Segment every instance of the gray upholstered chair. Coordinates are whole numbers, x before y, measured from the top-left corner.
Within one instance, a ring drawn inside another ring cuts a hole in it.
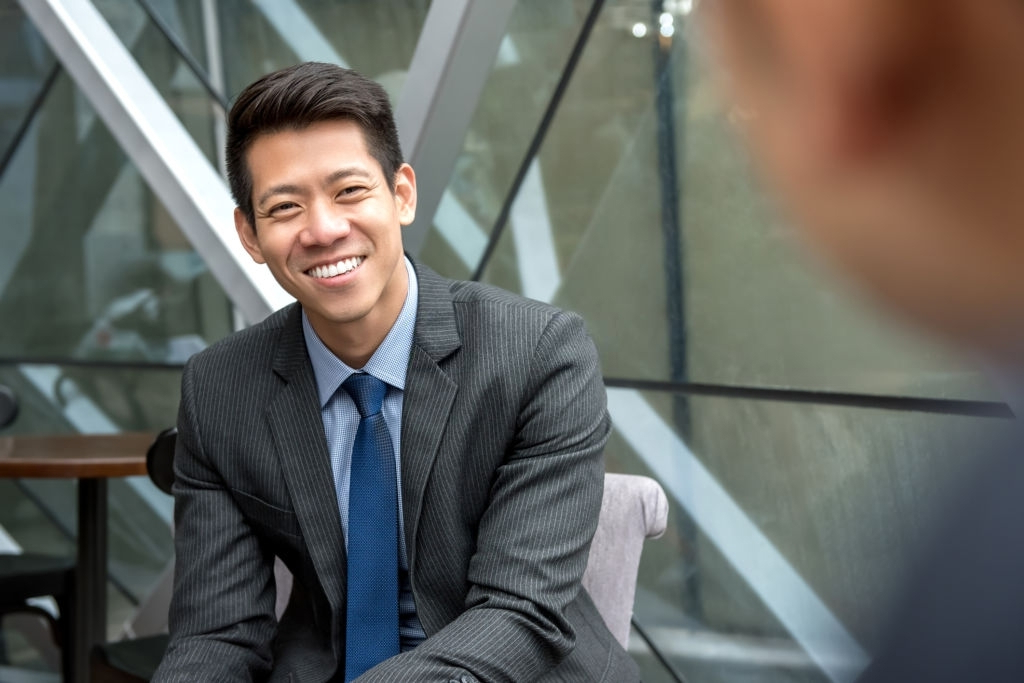
[[[660,537],[667,527],[668,503],[662,487],[650,477],[618,474],[606,474],[602,504],[598,526],[591,548],[583,583],[612,634],[625,649],[628,642],[641,552],[645,539]]]

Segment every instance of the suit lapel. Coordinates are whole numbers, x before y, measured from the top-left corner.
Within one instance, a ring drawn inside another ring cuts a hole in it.
[[[267,415],[281,461],[281,465],[308,551],[335,614],[343,608],[347,565],[332,471],[323,427],[314,375],[307,355],[301,324],[301,308],[296,304],[289,313],[285,327],[282,331],[273,369],[284,382],[278,394],[268,405]]]
[[[314,374],[306,351],[301,322],[301,308],[296,304],[289,310],[272,369],[284,381],[278,394],[268,405],[267,414],[287,484],[308,551],[335,614],[343,613],[347,565],[333,476],[321,418]],[[403,511],[410,569],[416,554],[416,539],[425,490],[458,388],[442,363],[461,346],[449,283],[428,268],[415,263],[419,290],[416,324],[403,397],[401,452]]]
[[[425,490],[458,388],[457,384],[444,369],[442,362],[461,346],[448,282],[426,267],[415,263],[419,293],[416,324],[404,391],[402,416],[401,455],[403,510],[409,565],[412,570],[416,553],[416,539]]]

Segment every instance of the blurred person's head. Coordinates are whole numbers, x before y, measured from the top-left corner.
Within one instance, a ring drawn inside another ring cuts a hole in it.
[[[379,164],[389,188],[393,190],[395,174],[404,161],[389,99],[382,86],[352,70],[326,63],[307,62],[273,72],[258,79],[242,91],[229,112],[227,121],[226,162],[228,178],[233,198],[251,226],[255,227],[252,192],[252,179],[247,159],[247,153],[253,142],[262,135],[287,130],[298,130],[322,121],[343,120],[356,122],[364,137],[368,151]]]
[[[880,302],[964,346],[1019,363],[1024,357],[1024,89],[1018,84],[1024,71],[1024,5],[1005,0],[932,2],[873,0],[842,0],[826,3],[761,0],[706,0],[711,40],[725,61],[726,88],[744,114],[743,133],[765,178],[807,242]]]

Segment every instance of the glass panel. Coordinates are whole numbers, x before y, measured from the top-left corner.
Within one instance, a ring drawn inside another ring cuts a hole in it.
[[[212,164],[219,167],[223,144],[218,135],[223,127],[224,113],[170,41],[147,15],[138,2],[124,2],[120,0],[94,0],[94,4],[129,50],[152,84],[163,97]],[[174,20],[176,14],[172,13],[171,28],[181,22]]]
[[[813,657],[821,657],[839,672],[858,660],[836,642],[811,644],[793,636],[795,623],[810,627],[816,638],[825,638],[825,631],[813,627],[833,617],[847,636],[869,653],[878,643],[880,618],[910,558],[917,552],[937,502],[972,462],[961,454],[977,452],[976,431],[1001,426],[1001,421],[852,408],[676,395],[610,388],[609,407],[616,428],[607,450],[609,470],[658,477],[670,499],[669,528],[664,537],[644,544],[635,616],[690,683],[748,681],[784,682],[829,680]],[[788,625],[782,615],[807,595],[815,599],[789,615]],[[774,560],[792,568],[792,580],[775,570]]]
[[[4,156],[13,142],[15,133],[29,113],[31,104],[36,98],[55,63],[53,56],[39,34],[14,0],[0,0],[0,159]]]
[[[228,92],[233,96],[264,73],[302,61],[326,61],[351,67],[382,83],[395,101],[407,71],[430,4],[428,0],[394,0],[386,3],[374,2],[322,0],[231,0],[219,3],[220,40]]]
[[[4,249],[0,250],[0,358],[57,358],[181,362],[198,349],[232,331],[231,305],[202,261],[69,79],[61,74],[19,148],[7,173],[0,180],[0,198],[9,215],[4,228]]]
[[[9,387],[18,398],[20,409],[14,422],[0,434],[50,434],[140,432],[158,432],[176,423],[180,386],[181,369],[176,367],[156,368],[110,365],[98,367],[86,365],[27,364],[13,365],[0,362],[0,383]]]
[[[673,14],[667,37],[660,34],[661,19],[642,3],[609,2],[602,12],[538,157],[543,201],[524,188],[512,207],[533,219],[509,223],[483,279],[583,313],[596,339],[607,376],[853,392],[968,398],[994,398],[984,381],[931,344],[886,318],[808,261],[750,180],[747,163],[730,130],[729,114],[717,104],[706,69],[689,51],[687,17]],[[495,108],[495,129],[519,116],[517,102],[505,99],[506,109]],[[537,226],[551,224],[549,235]]]
[[[381,82],[396,101],[430,2],[419,0],[384,3],[278,0],[226,0],[214,3],[203,0],[143,0],[193,60],[214,90],[229,99],[262,74],[302,61],[327,61],[350,66]],[[224,113],[170,40],[138,3],[118,0],[94,0],[98,8],[212,163],[220,168],[224,142]]]
[[[434,218],[434,223],[420,256],[435,269],[449,277],[466,278],[472,273],[480,259],[501,207],[553,93],[591,4],[590,0],[553,0],[549,2],[520,2],[516,4],[490,76],[481,95],[449,186]],[[544,207],[544,190],[539,167],[534,167],[523,191]],[[528,216],[518,213],[512,220],[528,220]]]
[[[325,61],[348,66],[383,83],[392,97],[396,97],[415,48],[429,5],[429,0],[396,0],[384,3],[352,0],[185,0],[146,0],[195,59],[230,98],[262,74],[302,61]],[[103,0],[109,4],[108,11],[124,11],[116,0]]]

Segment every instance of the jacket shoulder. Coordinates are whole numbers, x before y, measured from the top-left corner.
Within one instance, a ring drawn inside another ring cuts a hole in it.
[[[514,366],[528,367],[540,352],[545,358],[545,363],[554,360],[554,356],[571,355],[575,357],[574,362],[588,362],[597,355],[584,321],[577,313],[560,309],[552,305],[514,294],[493,286],[472,282],[453,281],[451,285],[452,303],[465,361],[473,357],[479,363],[498,369],[502,372],[512,372]]]
[[[518,295],[497,287],[477,282],[465,281],[450,281],[450,289],[454,306],[458,310],[487,316],[510,317],[523,321],[532,320],[543,324],[564,311],[552,305]]]
[[[187,364],[197,371],[223,371],[230,372],[241,368],[268,367],[278,342],[282,330],[290,323],[298,304],[293,304],[271,314],[259,323],[229,335],[191,357]]]

